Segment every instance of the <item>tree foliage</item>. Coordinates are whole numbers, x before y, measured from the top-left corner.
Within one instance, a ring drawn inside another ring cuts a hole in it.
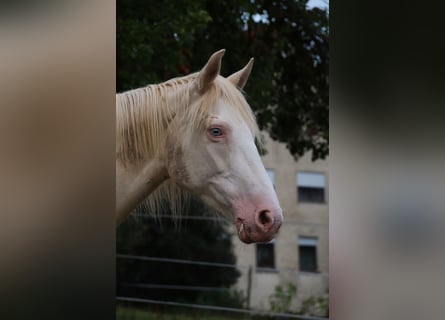
[[[255,111],[260,127],[269,132],[272,138],[285,143],[292,154],[297,157],[310,150],[314,160],[328,156],[328,68],[329,64],[328,45],[329,28],[327,12],[317,8],[307,9],[307,0],[229,0],[225,1],[195,0],[156,1],[152,0],[117,0],[117,90],[121,91],[159,82],[199,70],[214,51],[223,48],[227,50],[223,61],[222,74],[227,76],[245,65],[252,55],[255,59],[255,65],[250,79],[245,89],[249,103]]]

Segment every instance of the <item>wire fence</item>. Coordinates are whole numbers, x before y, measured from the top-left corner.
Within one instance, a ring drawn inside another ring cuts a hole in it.
[[[130,302],[172,306],[208,310],[221,311],[248,314],[253,316],[276,317],[283,319],[319,320],[327,320],[328,318],[309,316],[298,315],[286,313],[280,313],[251,309],[250,308],[244,309],[219,306],[196,304],[182,303],[171,301],[166,301],[128,297],[117,297],[117,301],[123,301]],[[252,273],[252,266],[248,266],[233,264],[202,261],[156,257],[143,256],[123,254],[117,254],[116,259],[126,259],[144,261],[179,264],[186,265],[196,265],[220,268],[229,268],[244,269],[248,275],[248,290],[250,290],[250,285]],[[125,287],[129,287],[147,289],[176,290],[191,291],[216,292],[230,292],[229,288],[198,286],[176,285],[153,283],[136,283],[122,282],[121,285]],[[280,268],[276,269],[262,268],[256,268],[257,271],[290,272],[296,273],[299,269],[289,268]]]
[[[116,257],[120,259],[129,259],[138,260],[149,261],[166,262],[182,264],[188,264],[199,265],[216,267],[220,267],[237,268],[238,266],[234,264],[218,263],[202,261],[179,259],[165,258],[155,257],[139,256],[135,255],[117,254]]]
[[[259,268],[248,265],[231,264],[225,263],[169,258],[144,256],[125,254],[117,254],[115,258],[123,260],[131,260],[161,263],[171,263],[181,265],[188,265],[205,266],[213,268],[224,268],[237,269],[243,272],[245,276],[243,281],[247,281],[247,303],[246,308],[237,308],[211,305],[197,304],[132,297],[117,297],[117,300],[123,302],[142,303],[152,305],[160,305],[180,307],[195,309],[229,312],[254,316],[273,317],[281,319],[322,320],[327,320],[328,318],[298,315],[287,313],[281,313],[251,309],[250,304],[252,276],[252,269],[256,272],[263,272],[297,275],[300,270],[296,268]],[[202,286],[184,285],[155,283],[133,282],[120,282],[121,287],[152,290],[178,290],[187,292],[203,292],[207,293],[230,292],[231,288]],[[229,225],[230,221],[222,216],[210,214],[202,215],[197,215],[190,211],[189,213],[176,218],[178,222],[190,220],[199,221],[215,221],[213,222]],[[137,219],[153,219],[159,221],[165,219],[171,220],[173,217],[167,214],[161,214],[154,215],[142,212],[133,212],[132,216]],[[282,224],[306,226],[321,228],[328,228],[328,223],[318,223],[298,221],[294,219],[286,219]],[[324,277],[325,273],[318,273]]]
[[[195,260],[179,259],[168,258],[156,257],[152,257],[135,255],[121,254],[116,254],[116,258],[121,259],[127,259],[147,261],[160,262],[165,262],[181,264],[186,264],[206,266],[213,267],[232,268],[241,269],[248,269],[253,267],[249,265],[230,264],[224,263],[211,262]],[[293,273],[301,272],[298,268],[266,268],[260,267],[262,268],[255,268],[256,271],[265,272],[295,272]],[[319,275],[326,275],[326,273],[321,273],[320,271]]]
[[[143,288],[150,289],[166,289],[175,290],[196,291],[219,292],[227,292],[231,290],[229,288],[211,287],[196,286],[176,285],[155,284],[145,283],[130,283],[124,282],[120,284],[127,287]]]

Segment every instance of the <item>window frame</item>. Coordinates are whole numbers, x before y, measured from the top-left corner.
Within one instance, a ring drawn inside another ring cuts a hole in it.
[[[317,274],[320,273],[319,268],[318,248],[319,242],[319,238],[315,236],[300,236],[297,238],[298,244],[298,257],[299,265],[298,267],[300,272],[313,274]],[[315,259],[310,263],[314,265],[314,268],[310,270],[302,268],[302,247],[311,248],[313,248],[314,252],[311,258]]]
[[[306,204],[322,204],[322,205],[327,203],[327,198],[326,179],[327,181],[326,173],[321,171],[297,171],[296,176],[296,187],[297,203]],[[321,187],[304,185],[300,185],[299,178],[300,173],[301,174],[316,175],[322,176],[323,180],[323,186]],[[309,189],[320,190],[322,194],[321,198],[323,199],[320,201],[315,201],[306,199],[302,200],[301,191],[303,189],[307,190]]]
[[[276,265],[276,260],[275,243],[275,239],[272,239],[271,241],[263,243],[256,243],[255,246],[255,263],[256,271],[259,272],[277,272]],[[259,251],[261,246],[266,249],[268,245],[271,251],[272,267],[268,266],[259,266],[259,255],[258,251]]]

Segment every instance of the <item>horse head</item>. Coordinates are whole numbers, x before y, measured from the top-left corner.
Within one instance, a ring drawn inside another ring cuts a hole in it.
[[[242,69],[226,78],[219,76],[223,49],[212,55],[202,70],[193,77],[188,87],[189,102],[182,114],[175,117],[170,125],[171,129],[167,141],[165,159],[169,176],[176,184],[197,196],[207,204],[230,218],[236,226],[240,240],[246,243],[269,241],[277,234],[282,222],[282,212],[273,185],[268,176],[260,157],[255,141],[258,130],[253,114],[241,91],[246,83],[253,65],[253,59]]]

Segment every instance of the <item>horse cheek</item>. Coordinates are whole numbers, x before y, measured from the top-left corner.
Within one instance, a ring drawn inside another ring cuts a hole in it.
[[[170,179],[174,181],[179,185],[184,186],[188,185],[190,181],[190,176],[187,170],[184,159],[184,154],[182,148],[178,144],[174,143],[167,143],[166,151],[167,155],[167,166]]]

